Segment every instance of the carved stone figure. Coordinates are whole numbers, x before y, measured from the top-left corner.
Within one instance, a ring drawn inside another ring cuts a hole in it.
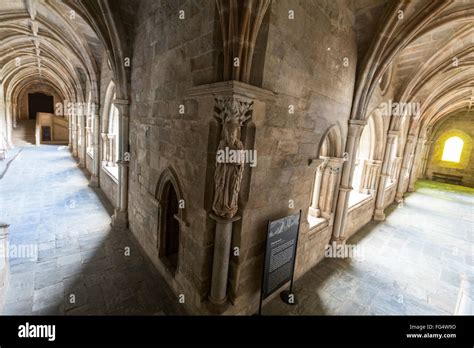
[[[213,203],[212,207],[215,214],[221,217],[232,219],[236,214],[238,210],[238,200],[244,169],[243,156],[235,156],[236,160],[217,160],[219,157],[216,158],[216,167],[214,176],[215,188]],[[217,107],[220,111],[215,114],[223,122],[222,137],[218,147],[218,152],[232,153],[240,153],[245,149],[240,139],[240,128],[243,122],[250,118],[248,114],[252,107],[250,103],[244,103],[231,99],[225,100],[216,100]]]

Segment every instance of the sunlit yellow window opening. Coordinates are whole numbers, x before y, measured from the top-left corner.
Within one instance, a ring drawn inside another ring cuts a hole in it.
[[[461,155],[464,143],[464,141],[460,138],[455,136],[446,140],[443,151],[442,158],[443,161],[446,161],[458,163],[460,162]]]

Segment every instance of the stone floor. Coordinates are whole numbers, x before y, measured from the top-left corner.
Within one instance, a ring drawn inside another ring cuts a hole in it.
[[[409,195],[401,206],[391,206],[387,220],[382,223],[372,222],[367,225],[348,241],[348,244],[357,246],[362,258],[343,259],[327,258],[294,283],[294,291],[299,302],[296,306],[285,305],[278,297],[270,301],[263,309],[263,315],[308,315],[312,314],[323,315],[446,315],[454,313],[460,285],[460,274],[472,274],[474,267],[473,257],[474,227],[474,190],[457,186],[426,181],[418,181],[416,192]]]
[[[17,158],[12,162],[0,183],[0,220],[10,224],[10,258],[11,278],[3,315],[104,314],[175,314],[184,313],[182,306],[161,277],[154,272],[128,233],[111,230],[110,225],[111,208],[99,190],[89,188],[87,179],[65,146],[41,146],[37,147],[24,147]],[[130,256],[126,255],[126,247],[130,247]]]

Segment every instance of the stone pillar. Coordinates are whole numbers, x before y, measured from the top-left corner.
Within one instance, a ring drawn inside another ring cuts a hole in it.
[[[240,220],[240,216],[235,216],[230,219],[223,218],[211,213],[210,217],[216,221],[216,227],[214,245],[214,251],[212,271],[212,279],[209,300],[216,305],[222,305],[226,303],[227,299],[227,287],[229,267],[233,222]]]
[[[395,157],[392,164],[392,168],[390,172],[390,175],[392,182],[396,182],[399,178],[400,170],[402,161],[402,157],[396,156],[398,157]]]
[[[422,138],[418,138],[417,142],[414,156],[411,167],[411,171],[410,176],[408,190],[410,192],[414,192],[415,190],[415,184],[418,177],[418,173],[420,165],[420,161],[423,147],[424,139]]]
[[[106,165],[108,161],[108,152],[107,148],[108,144],[108,140],[107,133],[101,133],[102,144],[101,151],[101,161],[103,165]]]
[[[71,115],[68,117],[70,117],[72,121],[71,125],[72,124],[72,149],[73,156],[77,157],[78,155],[78,131],[77,118],[75,115]]]
[[[423,153],[422,160],[421,171],[419,174],[419,176],[425,178],[426,172],[426,170],[428,162],[431,146],[433,142],[432,140],[428,140],[424,142]]]
[[[341,184],[340,184],[334,220],[334,225],[332,238],[332,242],[340,243],[344,243],[345,238],[344,235],[345,222],[347,215],[347,211],[349,198],[349,194],[352,189],[351,184],[358,146],[363,129],[367,122],[364,120],[349,120],[348,135],[346,145],[346,150],[348,157],[343,167],[342,173]]]
[[[328,189],[324,197],[323,202],[321,206],[321,214],[324,218],[329,220],[330,225],[332,225],[333,221],[334,205],[336,193],[338,188],[339,180],[339,176],[340,170],[344,162],[344,158],[337,158],[331,157],[328,161],[326,171],[328,177],[327,186]]]
[[[401,166],[401,170],[397,187],[396,198],[395,198],[397,202],[401,202],[403,199],[404,190],[405,186],[405,182],[408,178],[409,174],[409,168],[412,158],[413,147],[415,143],[415,137],[412,135],[408,135],[405,147],[405,151],[403,159]]]
[[[100,139],[101,135],[99,131],[100,125],[99,112],[98,105],[94,105],[92,109],[92,119],[93,137],[92,141],[93,153],[93,158],[92,173],[90,181],[90,185],[94,187],[99,187],[99,182],[100,160]]]
[[[85,168],[86,168],[87,146],[87,120],[86,116],[83,111],[78,116],[80,119],[79,125],[80,129],[80,134],[81,152],[82,156],[79,156],[79,166]]]
[[[362,174],[362,181],[361,179],[362,185],[361,184],[362,189],[361,192],[366,194],[370,194],[372,195],[376,192],[380,170],[382,165],[382,161],[378,160],[364,160],[364,166]]]
[[[116,150],[116,146],[115,142],[117,141],[116,136],[113,134],[107,134],[107,166],[115,166],[116,164],[116,160],[115,162],[116,156],[115,152]]]
[[[68,148],[69,148],[72,153],[73,151],[73,138],[74,140],[73,132],[73,128],[72,117],[70,116],[68,116],[68,127],[69,135]]]
[[[379,221],[384,221],[385,219],[384,209],[385,191],[386,183],[390,176],[390,159],[393,148],[398,135],[398,131],[389,131],[388,134],[383,163],[382,166],[382,172],[380,176],[380,180],[377,192],[374,216],[374,220]]]
[[[83,135],[83,131],[81,123],[81,120],[79,116],[76,116],[77,120],[76,125],[76,131],[77,151],[77,155],[79,160],[79,164],[78,164],[81,168],[85,167],[85,161],[84,163],[85,158],[83,156],[83,151],[81,151],[84,146],[83,141],[84,143]]]
[[[5,105],[6,119],[7,128],[6,129],[6,136],[7,144],[8,148],[13,148],[12,138],[13,124],[13,117],[11,101],[7,100]]]
[[[18,119],[18,112],[17,103],[12,103],[13,120],[13,128],[16,128]]]
[[[6,294],[8,288],[10,271],[9,270],[9,266],[8,229],[9,225],[4,223],[0,223],[0,314],[2,311],[5,300]]]
[[[329,158],[325,157],[320,157],[324,160],[323,161],[320,165],[318,165],[316,170],[314,187],[313,191],[311,207],[310,208],[310,212],[311,212],[313,216],[318,217],[321,215],[320,203],[321,189],[322,181],[324,172],[328,162]]]
[[[128,100],[119,99],[115,99],[114,104],[117,108],[119,112],[119,135],[117,140],[118,142],[118,171],[119,185],[117,195],[117,201],[116,206],[112,220],[112,226],[120,228],[124,228],[128,227],[128,184],[129,162],[129,107]]]

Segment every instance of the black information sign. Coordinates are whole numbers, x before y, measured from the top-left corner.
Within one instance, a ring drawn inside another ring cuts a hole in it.
[[[270,221],[268,225],[263,276],[262,301],[286,283],[292,281],[294,269],[299,228],[301,211],[298,213],[278,220]]]

